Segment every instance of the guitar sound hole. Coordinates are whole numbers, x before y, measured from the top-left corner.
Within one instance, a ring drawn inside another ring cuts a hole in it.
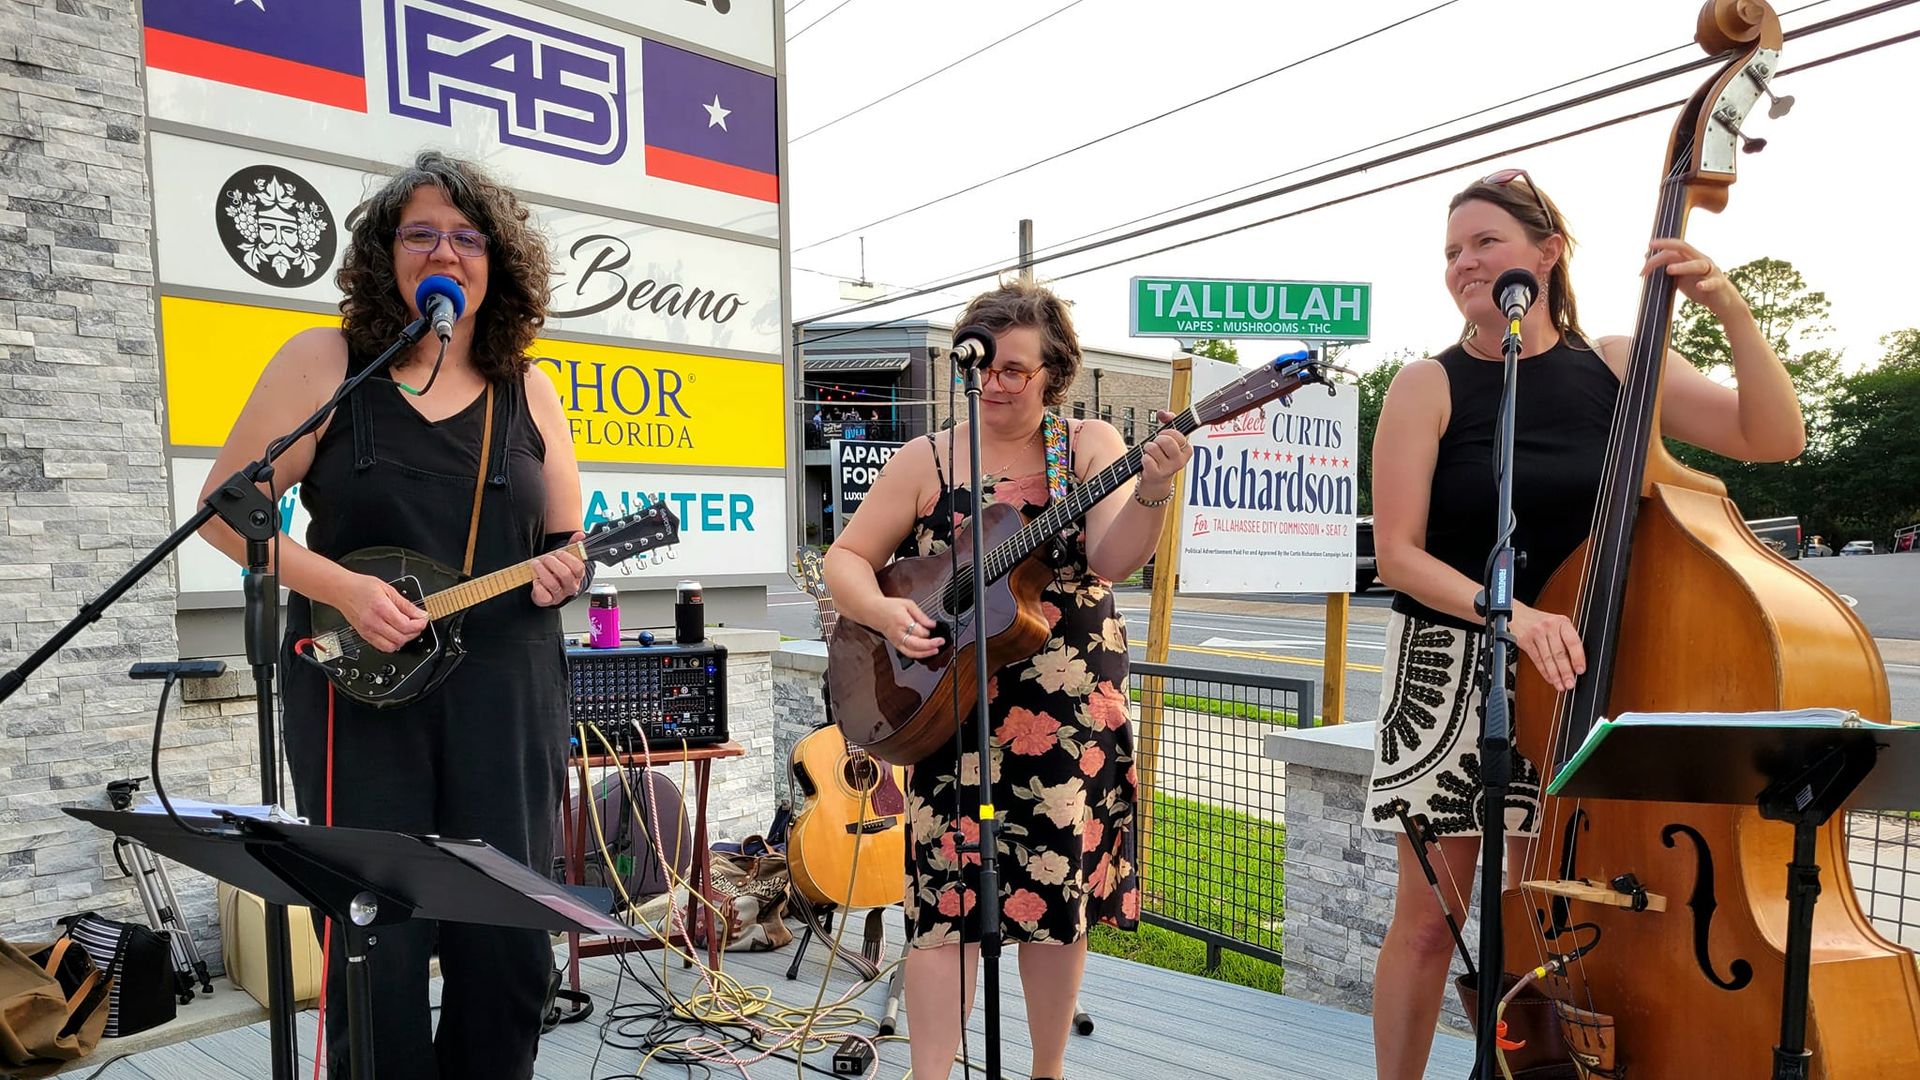
[[[843,763],[842,770],[844,781],[850,790],[863,793],[872,791],[878,785],[879,771],[873,759],[865,756],[857,757],[848,757]]]

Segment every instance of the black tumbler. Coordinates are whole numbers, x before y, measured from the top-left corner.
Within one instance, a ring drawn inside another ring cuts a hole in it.
[[[698,644],[706,639],[704,616],[704,603],[701,583],[694,580],[683,580],[677,585],[675,605],[676,643],[685,645]]]

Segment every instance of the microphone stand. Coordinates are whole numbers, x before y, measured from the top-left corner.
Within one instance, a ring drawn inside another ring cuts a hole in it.
[[[102,613],[216,515],[246,541],[244,641],[255,684],[262,803],[271,806],[279,803],[279,764],[273,718],[273,673],[279,646],[277,575],[270,563],[271,543],[279,531],[277,510],[258,485],[271,481],[274,461],[294,443],[317,428],[356,387],[426,335],[431,323],[423,316],[404,329],[396,343],[359,373],[345,380],[326,402],[295,430],[269,444],[263,457],[237,471],[210,494],[196,513],[177,528],[18,666],[0,677],[0,703],[13,696],[29,676],[83,630],[100,619]],[[268,964],[272,1080],[296,1080],[297,1056],[289,932],[285,905],[270,903],[265,906],[265,934]]]
[[[1497,1018],[1504,966],[1501,914],[1505,835],[1505,808],[1511,776],[1511,696],[1505,683],[1511,644],[1509,633],[1515,569],[1521,558],[1512,545],[1513,456],[1517,370],[1522,343],[1520,315],[1510,315],[1502,349],[1504,371],[1495,438],[1496,510],[1496,541],[1488,561],[1482,593],[1475,600],[1485,618],[1490,653],[1480,753],[1482,831],[1478,987],[1474,1080],[1497,1080]]]
[[[965,365],[963,389],[968,401],[970,470],[969,484],[973,501],[974,523],[971,533],[972,586],[971,613],[975,628],[976,730],[975,750],[978,755],[979,889],[975,910],[980,921],[980,966],[985,998],[983,1012],[986,1080],[1001,1080],[1001,1026],[999,960],[1002,948],[997,851],[998,823],[991,776],[991,738],[988,691],[990,677],[983,614],[985,610],[984,541],[978,518],[982,507],[980,411],[982,388],[981,368],[991,361],[991,355]]]

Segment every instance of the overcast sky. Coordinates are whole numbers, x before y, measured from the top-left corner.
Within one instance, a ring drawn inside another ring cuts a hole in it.
[[[1260,0],[845,0],[786,0],[793,308],[797,320],[844,307],[835,275],[856,276],[861,258],[857,238],[824,239],[1094,138],[1434,7],[1441,0],[1382,0],[1339,4]],[[1697,4],[1688,0],[1458,1],[1402,25],[1087,149],[892,221],[864,228],[867,277],[894,286],[916,285],[1014,257],[1017,219],[1031,217],[1040,249],[1247,184],[1251,194],[1704,55],[1691,41]],[[1503,165],[1524,166],[1561,205],[1578,240],[1573,270],[1583,323],[1596,334],[1630,331],[1674,110],[1458,169],[1471,159],[1687,96],[1708,76],[1705,69],[1541,120],[1042,268],[1044,278],[1444,168],[1447,173],[1267,226],[1059,282],[1088,344],[1170,356],[1171,341],[1128,337],[1127,280],[1137,274],[1373,282],[1373,342],[1350,355],[1361,367],[1403,347],[1426,353],[1452,341],[1459,319],[1441,282],[1446,199],[1463,185]],[[1920,39],[1780,79],[1775,90],[1798,99],[1789,117],[1769,120],[1763,100],[1746,127],[1771,141],[1764,154],[1743,155],[1725,214],[1695,213],[1687,235],[1725,267],[1764,255],[1789,260],[1832,301],[1835,344],[1856,364],[1879,355],[1878,336],[1920,322],[1912,266],[1920,229],[1913,72],[1920,67]],[[1786,44],[1785,68],[1920,28],[1919,4]],[[1667,49],[1671,52],[1587,82],[1281,180],[1268,179]],[[986,53],[815,135],[814,129],[1056,9],[1060,14]],[[1828,0],[1803,6],[1780,3],[1787,30],[1868,6],[1865,0]],[[971,286],[858,316],[902,316],[978,290]],[[1284,352],[1284,343],[1241,342],[1243,355]]]

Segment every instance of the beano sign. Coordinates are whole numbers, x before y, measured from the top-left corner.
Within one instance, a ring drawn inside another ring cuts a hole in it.
[[[1318,341],[1364,341],[1370,338],[1371,285],[1363,283],[1137,278],[1131,280],[1130,299],[1132,336],[1163,336],[1183,339],[1267,337]]]

